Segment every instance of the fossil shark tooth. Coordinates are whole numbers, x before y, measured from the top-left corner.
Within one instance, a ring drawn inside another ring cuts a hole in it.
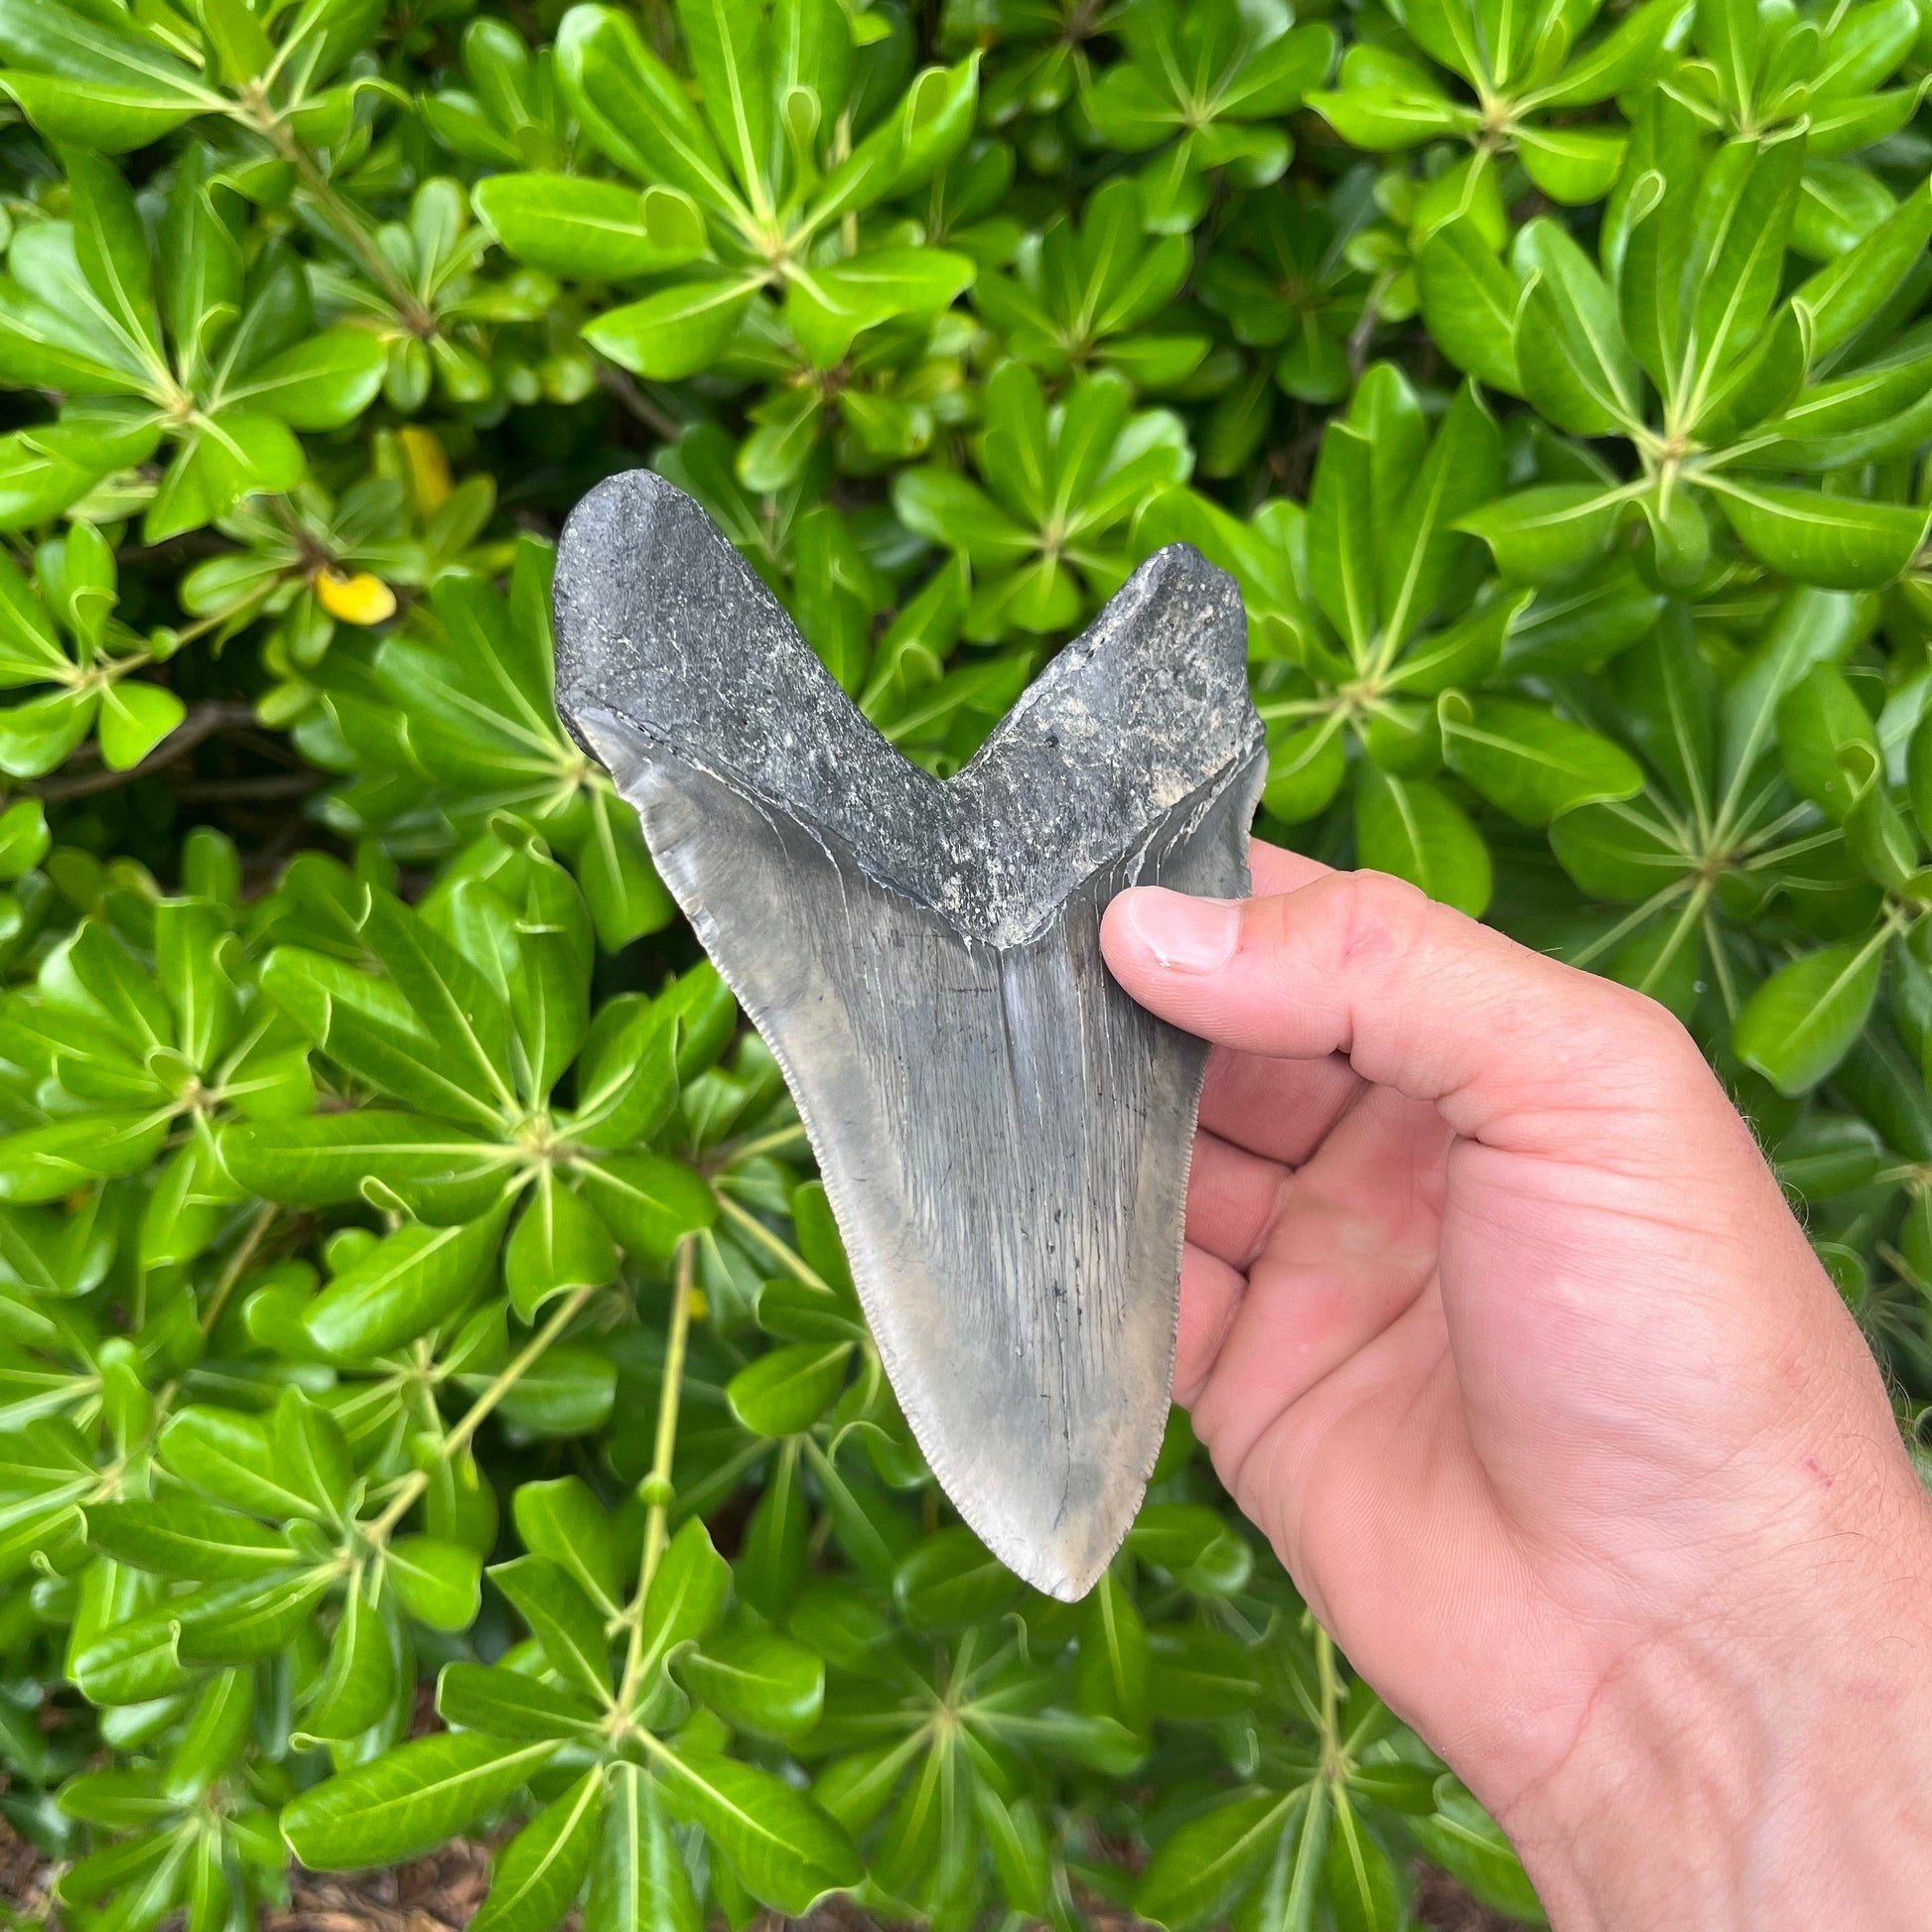
[[[852,706],[766,588],[694,502],[653,474],[634,472],[604,482],[577,506],[563,535],[555,586],[560,714],[634,806],[661,877],[785,1071],[816,1156],[883,1361],[925,1457],[966,1520],[993,1552],[1035,1586],[1070,1600],[1090,1588],[1132,1525],[1163,1437],[1173,1351],[1184,1195],[1205,1048],[1137,1007],[1109,978],[1098,949],[1099,915],[1117,891],[1144,882],[1224,897],[1247,891],[1246,833],[1263,773],[1264,738],[1246,688],[1244,616],[1235,583],[1189,548],[1172,545],[1142,565],[1084,634],[1059,652],[959,774],[944,783],[908,761]]]

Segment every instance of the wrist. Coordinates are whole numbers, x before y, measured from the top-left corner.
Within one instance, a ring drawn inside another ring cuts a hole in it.
[[[1883,1529],[1854,1539],[1857,1549],[1798,1578],[1741,1579],[1725,1608],[1636,1648],[1600,1689],[1573,1748],[1552,1772],[1498,1810],[1559,1932],[1919,1932],[1932,1891],[1932,1513],[1914,1484]]]

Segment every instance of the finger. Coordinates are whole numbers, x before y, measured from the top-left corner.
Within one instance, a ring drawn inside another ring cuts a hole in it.
[[[1108,964],[1128,992],[1172,1023],[1226,1046],[1255,1054],[1310,1058],[1343,1051],[1361,1077],[1437,1105],[1461,1135],[1522,1152],[1630,1156],[1641,1144],[1655,1166],[1658,1120],[1690,1108],[1700,1117],[1728,1116],[1731,1137],[1744,1131],[1683,1030],[1654,1001],[1537,954],[1383,874],[1338,872],[1287,895],[1247,901],[1200,900],[1155,887],[1118,896],[1107,909],[1101,937]]]
[[[1262,1249],[1279,1209],[1289,1171],[1282,1165],[1259,1158],[1205,1131],[1196,1135],[1188,1182],[1185,1223],[1187,1240],[1244,1273]]]
[[[1249,1288],[1229,1321],[1198,1403],[1201,1430],[1227,1467],[1239,1466],[1256,1437],[1280,1410],[1299,1401],[1395,1322],[1426,1288],[1435,1274],[1441,1225],[1444,1157],[1452,1136],[1435,1108],[1378,1087],[1365,1094],[1307,1168],[1284,1179],[1264,1249],[1247,1271]]]
[[[1210,1054],[1199,1113],[1200,1124],[1216,1136],[1266,1160],[1296,1167],[1308,1161],[1366,1085],[1344,1056],[1336,1054],[1313,1060],[1271,1058],[1216,1047]]]
[[[1253,897],[1273,896],[1296,891],[1331,874],[1333,869],[1312,858],[1253,838],[1248,849]]]
[[[1246,1279],[1240,1272],[1204,1250],[1189,1244],[1183,1250],[1180,1277],[1179,1313],[1173,1387],[1175,1401],[1190,1408],[1212,1371],[1226,1333],[1247,1288]]]

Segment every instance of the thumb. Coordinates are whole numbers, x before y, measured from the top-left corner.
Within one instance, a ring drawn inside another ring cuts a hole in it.
[[[1342,1052],[1364,1078],[1436,1106],[1462,1136],[1524,1153],[1588,1154],[1593,1161],[1656,1146],[1655,1123],[1669,1116],[1682,1128],[1686,1108],[1726,1123],[1726,1154],[1752,1144],[1685,1030],[1660,1005],[1628,989],[1537,954],[1385,874],[1334,873],[1285,895],[1240,901],[1198,899],[1159,888],[1130,889],[1111,901],[1101,927],[1104,958],[1126,992],[1177,1027],[1240,1052],[1305,1059]]]

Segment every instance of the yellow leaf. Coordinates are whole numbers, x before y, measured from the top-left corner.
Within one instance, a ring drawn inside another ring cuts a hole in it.
[[[452,494],[453,485],[448,458],[438,438],[433,431],[418,425],[402,427],[398,434],[409,479],[411,494],[419,515],[426,518],[436,512]]]
[[[367,572],[345,573],[331,567],[320,572],[315,581],[315,591],[319,602],[330,615],[343,621],[364,626],[378,623],[393,616],[397,608],[397,600],[393,591],[379,579]]]

